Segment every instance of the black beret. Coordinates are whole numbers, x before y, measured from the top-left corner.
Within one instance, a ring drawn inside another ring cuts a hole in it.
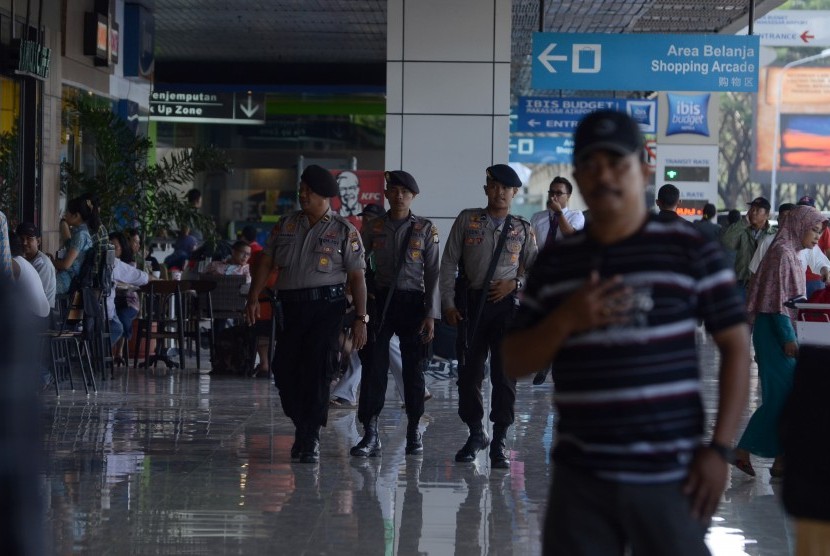
[[[420,192],[416,181],[412,175],[402,170],[398,170],[394,171],[386,171],[385,174],[386,185],[401,185],[416,195]]]
[[[327,170],[317,165],[309,165],[303,172],[300,178],[302,182],[306,183],[313,192],[321,196],[329,198],[339,196],[339,189],[337,183],[333,175]]]
[[[506,187],[511,187],[516,188],[521,187],[522,183],[518,175],[509,165],[503,164],[497,164],[486,169],[487,179],[496,181]]]

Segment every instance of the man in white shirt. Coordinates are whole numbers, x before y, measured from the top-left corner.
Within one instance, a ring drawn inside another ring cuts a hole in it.
[[[41,237],[38,229],[33,223],[27,222],[23,222],[17,226],[16,232],[23,244],[23,256],[34,268],[37,272],[40,278],[50,308],[55,307],[56,277],[54,265],[47,255],[40,251],[40,245]]]
[[[20,237],[15,234],[9,234],[10,251],[12,258],[12,269],[13,277],[18,287],[18,292],[22,298],[22,306],[29,308],[34,316],[44,319],[50,315],[50,307],[39,276],[35,269],[23,256],[23,245]]]
[[[535,232],[538,245],[540,252],[549,247],[555,242],[584,228],[585,222],[584,215],[579,211],[573,211],[568,208],[568,203],[573,191],[573,185],[565,177],[557,176],[551,182],[549,186],[547,209],[536,213],[531,218],[531,224]],[[542,385],[550,371],[550,367],[537,372],[533,380],[533,385]]]
[[[547,208],[534,214],[531,218],[531,224],[534,229],[540,251],[552,243],[576,232],[584,227],[585,221],[583,213],[568,209],[568,203],[574,188],[568,179],[557,175],[551,182],[549,186]]]

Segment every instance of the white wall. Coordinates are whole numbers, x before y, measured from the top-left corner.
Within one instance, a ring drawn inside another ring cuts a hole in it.
[[[511,2],[507,0],[389,0],[387,16],[387,104],[386,169],[404,169],[414,175],[422,192],[413,205],[414,213],[431,218],[439,228],[442,244],[447,237],[453,220],[461,209],[486,205],[483,189],[486,167],[498,163],[508,163],[509,123]]]

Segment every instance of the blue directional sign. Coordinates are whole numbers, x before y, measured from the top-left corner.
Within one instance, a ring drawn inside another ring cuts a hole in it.
[[[645,133],[657,133],[657,101],[648,99],[568,98],[520,97],[516,109],[516,122],[514,130],[521,132],[559,132],[572,133],[581,119],[590,112],[601,109],[608,109],[626,112],[632,116],[640,125],[641,130]]]
[[[551,137],[519,137],[511,135],[509,145],[509,162],[549,164],[571,163],[573,152],[573,136]]]
[[[632,34],[593,34],[533,33],[532,88],[537,89],[599,90],[708,91],[726,91],[755,92],[758,86],[759,57],[759,36]]]

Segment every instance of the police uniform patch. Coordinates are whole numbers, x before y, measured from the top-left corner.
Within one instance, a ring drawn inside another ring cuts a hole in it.
[[[415,238],[410,241],[410,248],[417,249],[421,249],[423,246],[422,240],[417,238]]]
[[[417,223],[413,224],[413,229],[414,231],[418,231],[422,230],[424,226],[422,222],[415,222]]]
[[[287,222],[285,226],[285,232],[290,233],[294,233],[296,230],[296,223],[294,222]]]
[[[517,254],[511,254],[510,260],[511,264],[516,264],[518,263],[519,255]]]
[[[319,259],[319,267],[323,268],[327,268],[328,267],[330,263],[330,259],[326,256],[321,256]]]
[[[465,244],[468,245],[478,245],[482,243],[484,238],[480,237],[468,237],[466,238],[465,239]]]
[[[329,239],[337,239],[338,235],[338,234],[337,230],[330,230],[332,231],[327,231],[324,236],[324,238]]]
[[[356,231],[350,231],[348,237],[349,240],[356,240],[358,236],[358,232]]]
[[[352,251],[357,254],[360,250],[360,245],[359,241],[355,240],[354,239],[351,243]]]
[[[331,254],[334,250],[334,248],[330,246],[323,246],[322,251],[324,252],[322,253]]]
[[[478,222],[471,222],[468,224],[468,228],[471,229],[480,229],[482,228],[482,224]]]
[[[439,238],[437,226],[433,225],[430,232],[432,239],[433,243],[439,243]]]
[[[522,244],[518,241],[508,241],[506,247],[509,253],[519,253],[521,250]]]
[[[421,251],[416,249],[411,249],[409,252],[410,258],[415,261],[420,261],[421,259]]]

